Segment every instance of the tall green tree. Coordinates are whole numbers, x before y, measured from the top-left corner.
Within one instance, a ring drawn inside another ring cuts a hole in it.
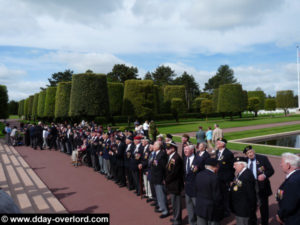
[[[237,83],[237,79],[234,76],[234,71],[227,65],[221,65],[218,69],[217,73],[211,78],[208,81],[205,85],[204,91],[209,91],[207,92],[212,93],[214,89],[218,88],[220,85],[227,84],[233,84]]]
[[[8,105],[8,111],[9,115],[17,115],[18,113],[18,102],[17,102],[13,100],[9,102]]]
[[[148,71],[145,75],[144,78],[144,80],[153,80],[152,74]]]
[[[272,111],[274,111],[276,108],[276,99],[271,98],[267,98],[266,100],[265,98],[265,110]]]
[[[260,107],[260,101],[259,97],[250,97],[248,100],[248,110],[252,112],[254,112],[254,116],[257,117],[257,112],[259,111]]]
[[[0,113],[0,119],[4,119],[8,118],[8,100],[7,87],[4,85],[0,85],[0,108],[1,106]]]
[[[68,69],[63,72],[59,72],[55,73],[52,74],[51,78],[48,79],[48,80],[50,84],[46,86],[48,87],[55,87],[57,86],[59,82],[65,82],[70,81],[72,80],[73,72],[72,70]]]
[[[162,65],[162,66],[157,67],[155,71],[152,73],[152,77],[154,81],[155,84],[159,85],[163,85],[172,84],[173,82],[173,80],[176,75],[174,71],[168,66],[166,66]]]
[[[171,103],[171,111],[176,121],[177,122],[178,122],[180,114],[184,112],[183,110],[185,107],[183,100],[180,98],[172,98]]]
[[[111,72],[108,73],[107,76],[108,81],[113,82],[120,82],[124,83],[127,80],[137,79],[138,73],[138,69],[135,67],[131,67],[127,66],[124,64],[115,64]]]
[[[253,97],[258,97],[260,102],[259,107],[259,109],[264,109],[264,102],[266,97],[264,92],[261,89],[260,91],[258,87],[256,90],[257,91],[248,91],[248,97],[249,99]]]
[[[283,109],[286,117],[288,108],[295,106],[294,105],[294,98],[293,91],[291,90],[285,90],[283,91],[277,91],[276,99],[276,103],[277,107]]]
[[[186,72],[183,73],[183,74],[175,79],[174,79],[173,83],[176,85],[184,85],[185,87],[186,95],[186,100],[188,109],[190,110],[192,103],[193,99],[200,94],[199,85],[195,80],[195,79],[193,75],[190,75]]]
[[[206,120],[207,120],[209,113],[210,115],[213,111],[213,104],[212,100],[204,99],[201,103],[201,113],[205,114],[206,116]]]

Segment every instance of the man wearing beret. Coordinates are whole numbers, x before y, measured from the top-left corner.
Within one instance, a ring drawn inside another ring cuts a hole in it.
[[[196,188],[196,205],[197,225],[219,225],[223,217],[224,209],[223,201],[223,197],[220,186],[220,182],[216,174],[218,170],[218,161],[214,158],[208,158],[205,163],[205,169],[199,172],[196,176],[195,186]]]
[[[187,134],[183,134],[181,139],[182,143],[182,154],[181,154],[184,159],[184,148],[189,145],[190,145],[189,139],[190,139],[189,135]]]
[[[130,162],[131,166],[131,170],[134,183],[136,191],[137,196],[140,196],[142,193],[140,181],[139,177],[141,172],[138,167],[142,160],[143,149],[144,149],[143,145],[141,143],[141,136],[135,136],[134,139],[134,148],[133,152],[131,156],[131,160]]]
[[[124,166],[124,152],[126,148],[125,144],[122,141],[122,137],[117,136],[119,137],[116,138],[117,149],[116,153],[117,165],[117,177],[116,181],[119,186],[121,187],[125,187],[126,185],[125,169]]]
[[[130,165],[131,156],[134,150],[134,147],[133,140],[132,136],[128,136],[126,139],[126,149],[124,153],[124,159],[125,175],[127,179],[128,187],[126,187],[130,190],[133,190],[134,188],[134,184],[132,175]]]
[[[230,189],[230,207],[232,211],[236,217],[236,225],[248,225],[251,214],[256,207],[256,198],[255,183],[255,179],[252,172],[247,167],[247,159],[244,157],[236,157],[234,160],[234,167],[237,174],[234,180],[231,184]]]
[[[183,161],[182,159],[177,152],[177,147],[175,143],[167,143],[166,146],[166,150],[168,157],[168,161],[166,169],[166,176],[165,180],[167,192],[170,193],[171,201],[173,212],[173,223],[174,225],[178,225],[182,224],[182,212],[181,197],[181,193],[183,189],[184,184],[183,181]]]
[[[145,191],[145,197],[149,199],[148,203],[149,202],[152,200],[152,194],[151,189],[150,182],[148,179],[147,170],[148,172],[148,163],[150,156],[151,152],[150,151],[150,140],[146,138],[145,137],[142,141],[143,149],[143,153],[141,158],[142,158],[140,163],[138,166],[139,170],[141,170],[143,175],[143,179]]]
[[[220,180],[222,193],[224,196],[225,216],[229,216],[230,215],[229,204],[229,194],[228,189],[230,185],[230,182],[233,180],[234,176],[233,160],[234,158],[233,153],[228,149],[226,147],[227,140],[223,138],[218,140],[217,143],[216,158],[218,161],[219,168],[218,172],[218,176]]]
[[[170,134],[166,134],[165,142],[168,143],[173,143],[174,142],[172,138],[174,137]]]
[[[257,201],[260,208],[261,220],[261,225],[267,225],[269,218],[269,203],[268,198],[272,195],[272,191],[269,179],[274,173],[274,169],[266,156],[260,155],[255,153],[255,150],[250,146],[246,146],[243,152],[247,155],[247,159],[248,167],[252,172],[255,178],[256,182]],[[252,213],[250,218],[249,225],[257,225],[256,208]]]

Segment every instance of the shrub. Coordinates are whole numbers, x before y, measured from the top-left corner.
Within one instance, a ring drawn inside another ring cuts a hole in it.
[[[71,91],[70,104],[69,116],[76,117],[80,117],[88,119],[88,120],[96,116],[104,116],[109,117],[109,102],[107,86],[107,79],[105,74],[97,74],[88,73],[84,74],[80,74],[74,75],[73,74]]]
[[[214,88],[212,97],[213,105],[213,110],[214,112],[218,112],[218,101],[219,93],[219,89],[217,89],[219,88],[215,89]]]
[[[55,103],[56,93],[57,87],[48,87],[46,90],[45,104],[44,113],[44,117],[50,118],[54,118],[55,107]]]
[[[257,97],[250,97],[248,101],[248,110],[254,112],[255,116],[256,118],[257,116],[257,112],[259,111],[260,105],[260,99]]]
[[[0,117],[1,119],[5,119],[8,118],[8,100],[7,87],[4,85],[0,85],[0,106],[1,108],[0,113]]]
[[[64,118],[68,117],[69,108],[70,102],[71,86],[71,82],[59,82],[57,88],[56,92],[55,107],[55,118]]]
[[[176,121],[177,123],[178,121],[180,113],[181,114],[183,114],[185,108],[183,100],[180,98],[172,98],[171,103],[171,111]]]
[[[32,118],[33,103],[34,99],[34,95],[30,95],[32,96],[29,96],[28,103],[27,116],[28,118]]]
[[[155,93],[154,84],[152,80],[126,80],[124,89],[123,108],[123,114],[127,116],[129,120],[131,116],[136,117],[140,119],[149,119],[153,117],[156,113],[157,107],[157,103],[155,97]]]
[[[204,99],[201,103],[201,113],[205,115],[206,115],[206,120],[208,116],[208,115],[212,113],[213,111],[213,104],[212,100]]]
[[[201,104],[203,100],[206,100],[206,98],[204,98],[198,97],[194,99],[193,104],[193,108],[195,112],[199,112],[200,113],[201,108]]]
[[[38,103],[37,112],[37,116],[40,118],[44,117],[45,100],[46,96],[46,90],[42,91],[39,94]]]
[[[19,117],[23,116],[24,114],[24,108],[25,100],[21,100],[20,102],[19,100],[18,109],[18,113]]]
[[[109,101],[110,111],[112,115],[121,115],[122,111],[123,98],[124,90],[124,85],[121,83],[117,83],[109,82],[107,83],[108,87],[108,91]]]

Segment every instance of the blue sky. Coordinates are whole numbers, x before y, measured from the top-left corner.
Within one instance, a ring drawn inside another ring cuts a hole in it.
[[[76,74],[90,69],[98,73],[108,73],[116,63],[124,63],[130,66],[137,66],[141,77],[148,71],[154,71],[158,65],[168,65],[179,75],[186,71],[194,76],[202,89],[209,78],[214,75],[220,65],[227,64],[233,69],[238,80],[245,90],[253,90],[259,86],[268,94],[274,95],[279,90],[292,89],[297,95],[296,45],[300,43],[300,26],[296,23],[300,8],[300,2],[296,0],[243,0],[239,1],[231,0],[204,0],[200,1],[192,0],[181,1],[177,0],[167,0],[163,1],[155,0],[127,0],[105,1],[90,0],[86,1],[74,0],[46,0],[42,1],[34,0],[23,1],[19,0],[4,1],[0,0],[2,6],[0,10],[0,84],[5,84],[8,88],[10,100],[20,100],[39,91],[39,88],[45,86],[52,73],[72,69]]]

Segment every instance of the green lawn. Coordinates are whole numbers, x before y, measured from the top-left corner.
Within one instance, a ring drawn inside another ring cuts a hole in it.
[[[9,119],[20,119],[18,115],[9,115]]]
[[[220,120],[217,122],[220,126],[222,128],[240,127],[264,124],[278,123],[280,122],[299,121],[300,119],[300,115],[292,115],[294,116],[284,117],[264,117],[252,118],[248,118],[237,120],[229,121],[231,120]],[[201,125],[206,131],[209,125],[213,128],[214,124],[217,121],[194,121],[194,123],[174,125],[167,125],[159,126],[159,132],[162,133],[180,133],[197,131],[199,126]]]

